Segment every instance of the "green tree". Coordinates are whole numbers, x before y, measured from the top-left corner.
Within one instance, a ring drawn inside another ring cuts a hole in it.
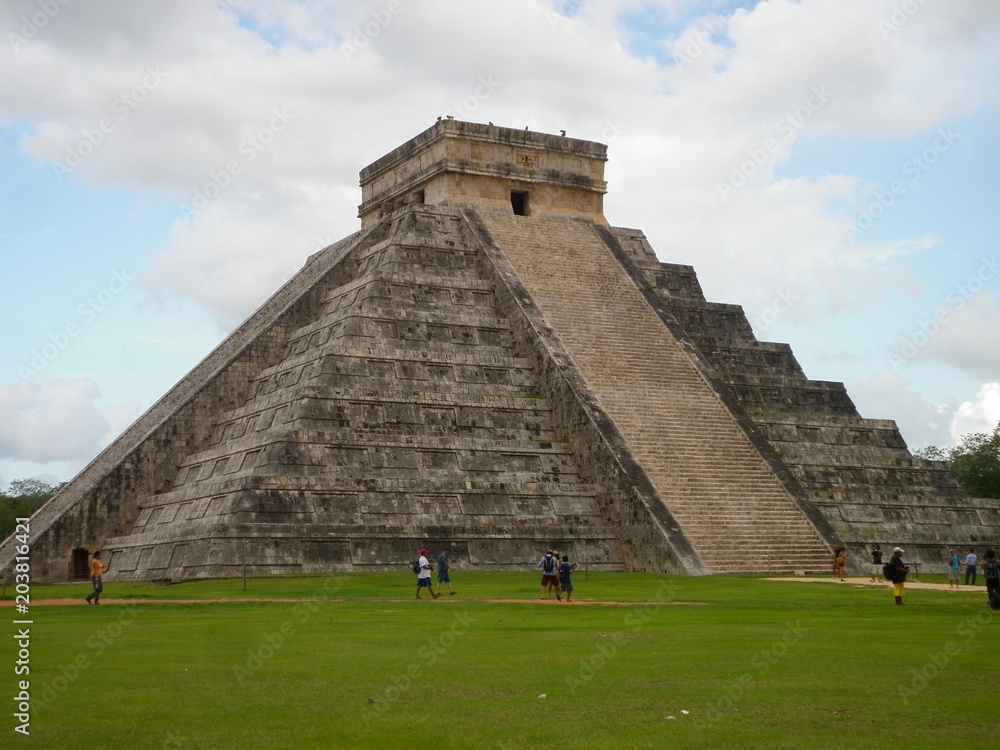
[[[973,433],[965,435],[958,446],[950,449],[942,449],[932,445],[913,453],[914,457],[932,460],[946,460],[950,472],[968,494],[974,497],[991,498],[1000,498],[1000,421],[991,433]]]
[[[20,517],[29,517],[54,495],[65,483],[52,485],[37,479],[20,479],[11,481],[9,489],[5,492],[0,492],[0,540],[6,539],[14,531],[16,524],[16,519]]]
[[[943,461],[947,462],[949,460],[948,451],[937,446],[929,446],[913,451],[912,454],[915,458],[932,461]]]

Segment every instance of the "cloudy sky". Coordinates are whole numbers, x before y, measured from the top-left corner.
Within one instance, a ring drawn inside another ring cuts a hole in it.
[[[990,430],[1000,417],[1000,216],[997,181],[1000,170],[1000,4],[983,0],[620,0],[171,0],[4,0],[0,14],[0,488],[17,478],[69,479],[200,360],[315,251],[357,229],[358,170],[446,115],[608,143],[606,215],[612,224],[643,229],[662,260],[695,265],[709,300],[742,304],[761,339],[790,343],[809,377],[845,382],[863,416],[895,419],[911,448],[953,445],[962,434]]]

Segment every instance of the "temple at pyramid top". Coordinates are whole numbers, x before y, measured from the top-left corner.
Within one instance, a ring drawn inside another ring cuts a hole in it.
[[[447,117],[363,169],[360,175],[362,198],[359,213],[363,227],[369,226],[401,207],[410,204],[485,204],[510,207],[515,215],[538,216],[570,215],[582,217],[604,224],[603,199],[606,189],[604,175],[607,147],[600,143],[529,131],[460,121]]]

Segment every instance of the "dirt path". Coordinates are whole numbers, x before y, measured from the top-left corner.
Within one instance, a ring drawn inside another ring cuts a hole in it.
[[[212,603],[267,602],[277,602],[294,603],[315,601],[308,598],[301,599],[291,598],[224,598],[202,599],[157,599],[131,598],[127,599],[102,597],[102,604],[109,605],[136,604],[189,604]],[[472,598],[465,600],[492,603],[505,603],[583,606],[589,605],[604,606],[641,606],[651,603],[674,606],[701,606],[707,603],[678,601],[664,602],[643,602],[609,601],[586,599],[560,602],[554,599],[486,599]],[[89,606],[82,598],[61,598],[59,599],[35,599],[30,602],[30,607],[43,606]],[[0,601],[0,606],[12,606],[16,603],[11,600]],[[393,602],[406,601],[406,598],[392,598]],[[343,599],[326,599],[325,602],[339,602]],[[448,598],[444,601],[457,602],[461,600]]]
[[[866,577],[847,578],[843,583],[832,578],[799,576],[797,577],[779,577],[769,578],[765,580],[806,583],[823,583],[841,585],[847,584],[878,587],[889,589],[892,584],[886,581],[873,581]],[[906,589],[947,590],[951,588],[948,584],[936,583],[924,583],[912,580],[907,580]],[[951,589],[955,593],[974,593],[980,595],[985,595],[985,586],[966,586],[962,585],[957,589]]]
[[[226,598],[204,599],[176,599],[118,598],[102,597],[102,604],[181,604],[214,603],[261,602],[289,602],[294,603],[315,601],[310,598]],[[67,606],[71,605],[88,606],[87,602],[82,598],[38,599],[32,599],[29,606]],[[11,600],[0,601],[0,606],[14,606],[15,602]],[[325,599],[324,602],[343,601],[340,599]]]
[[[310,598],[233,598],[187,599],[119,598],[102,597],[102,604],[120,605],[125,604],[185,604],[263,602],[301,603],[315,601]],[[516,599],[483,599],[473,598],[468,600],[490,603],[505,603],[582,606],[586,605],[607,606],[641,606],[650,602],[631,602],[584,599],[573,600],[569,602],[552,599],[526,598]],[[764,580],[781,582],[812,583],[879,587],[889,589],[892,585],[885,581],[871,581],[866,577],[850,577],[844,582],[824,577],[789,576],[785,577],[772,577]],[[985,595],[985,586],[961,586],[957,589],[950,589],[949,584],[906,581],[907,590],[951,590],[957,594],[968,594]],[[80,598],[32,599],[29,606],[88,606],[84,599]],[[683,606],[707,605],[705,602],[673,601],[655,603],[660,605]],[[14,600],[1,600],[0,607],[14,606]],[[445,601],[460,601],[461,597],[445,598]],[[344,601],[341,599],[327,599],[326,602]],[[392,601],[406,601],[395,597]]]
[[[555,599],[526,598],[524,599],[488,599],[480,600],[489,603],[504,603],[566,605],[629,606],[643,606],[648,604],[668,606],[700,606],[708,604],[704,602],[688,601],[609,601],[585,599],[581,600],[559,601]]]

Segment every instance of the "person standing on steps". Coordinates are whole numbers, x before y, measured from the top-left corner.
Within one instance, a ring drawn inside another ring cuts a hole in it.
[[[909,571],[909,567],[905,565],[902,556],[904,552],[899,546],[893,549],[893,554],[888,564],[891,568],[893,588],[893,593],[896,605],[904,605],[903,599],[905,595],[905,583],[906,575]]]
[[[971,578],[971,585],[976,585],[977,568],[978,558],[972,549],[970,548],[966,557],[965,585],[970,585],[970,576]]]
[[[103,573],[106,569],[101,560],[101,551],[96,551],[91,562],[91,579],[93,590],[86,598],[87,604],[100,604],[100,596],[103,590]]]

